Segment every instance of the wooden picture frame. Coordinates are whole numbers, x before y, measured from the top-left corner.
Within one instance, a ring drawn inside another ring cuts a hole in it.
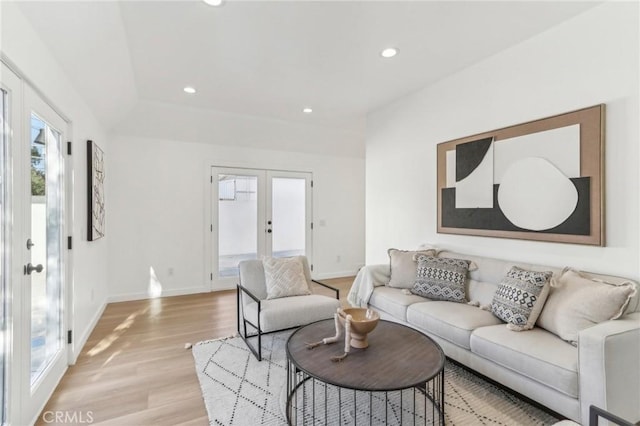
[[[442,233],[519,239],[604,246],[604,134],[605,104],[583,109],[437,144],[437,232]]]
[[[94,241],[105,236],[105,213],[104,190],[104,180],[105,176],[104,165],[104,152],[91,140],[87,140],[87,204],[88,228],[87,237],[88,241]]]

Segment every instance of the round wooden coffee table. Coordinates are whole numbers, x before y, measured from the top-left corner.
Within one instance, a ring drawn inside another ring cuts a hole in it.
[[[369,334],[369,347],[365,349],[352,349],[347,357],[341,362],[332,362],[330,357],[342,354],[344,349],[344,333],[339,342],[307,349],[306,343],[318,341],[335,334],[334,319],[319,321],[300,328],[291,335],[286,345],[287,357],[287,394],[286,415],[289,424],[416,424],[444,425],[444,372],[445,356],[438,344],[419,331],[397,323],[381,320],[374,331]]]

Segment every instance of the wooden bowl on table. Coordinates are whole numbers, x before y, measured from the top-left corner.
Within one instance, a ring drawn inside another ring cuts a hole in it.
[[[351,317],[351,334],[350,347],[357,348],[363,349],[368,347],[367,335],[374,330],[378,323],[380,318],[379,314],[375,310],[364,308],[346,308],[339,311],[339,319],[343,327],[345,328],[346,318],[349,314]]]

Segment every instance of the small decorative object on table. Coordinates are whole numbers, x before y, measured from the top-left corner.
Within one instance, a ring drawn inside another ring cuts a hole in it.
[[[351,347],[362,349],[368,348],[367,335],[374,330],[380,318],[379,314],[375,310],[364,308],[349,308],[345,309],[339,308],[334,315],[336,334],[335,336],[322,339],[321,341],[307,344],[308,349],[312,349],[321,344],[329,344],[337,342],[340,339],[342,327],[345,331],[345,347],[343,355],[331,357],[332,361],[338,362],[344,359],[350,351]]]

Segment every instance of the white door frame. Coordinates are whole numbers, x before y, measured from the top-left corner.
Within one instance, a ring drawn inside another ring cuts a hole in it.
[[[271,184],[271,177],[306,178],[306,198],[305,202],[306,218],[305,253],[311,265],[313,261],[313,180],[313,174],[309,171],[296,171],[267,169],[256,167],[236,167],[207,165],[206,180],[210,187],[206,192],[208,200],[205,211],[205,234],[210,235],[205,240],[205,283],[208,282],[211,291],[217,291],[235,289],[238,280],[234,277],[229,279],[219,279],[216,275],[218,271],[218,212],[217,205],[218,195],[217,174],[222,173],[235,174],[253,176],[258,176],[258,254],[271,255],[271,240],[267,235],[266,212],[270,212]]]
[[[8,221],[13,225],[7,230],[8,244],[11,249],[9,284],[6,297],[11,298],[12,303],[7,312],[7,384],[7,408],[6,419],[9,424],[30,424],[34,422],[55,389],[73,356],[66,338],[67,332],[72,321],[72,258],[67,246],[67,236],[71,234],[73,215],[73,173],[72,162],[67,153],[67,142],[71,135],[71,122],[9,62],[3,57],[0,63],[3,88],[9,92],[11,97],[9,111],[12,134],[9,141],[10,146],[7,161],[13,180],[7,181]],[[30,183],[30,140],[29,131],[32,106],[36,113],[60,132],[62,209],[61,246],[62,275],[61,280],[61,345],[60,350],[32,388],[30,383],[31,337],[31,317],[30,280],[23,274],[23,267],[31,259],[25,243],[30,233]]]

